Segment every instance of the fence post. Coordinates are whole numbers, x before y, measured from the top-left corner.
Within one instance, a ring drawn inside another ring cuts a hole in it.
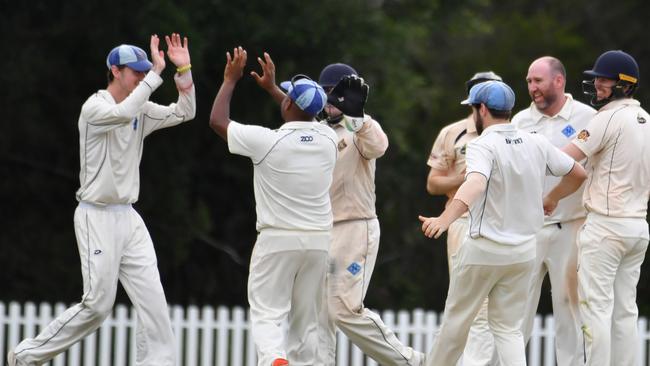
[[[213,358],[213,331],[215,326],[214,323],[214,310],[212,307],[205,305],[202,309],[201,327],[202,333],[201,358],[201,366],[210,366],[214,365]]]

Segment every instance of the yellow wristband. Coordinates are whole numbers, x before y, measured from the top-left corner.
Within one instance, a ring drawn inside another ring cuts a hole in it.
[[[176,69],[177,73],[181,74],[191,69],[191,64],[187,64],[187,65],[180,67]]]

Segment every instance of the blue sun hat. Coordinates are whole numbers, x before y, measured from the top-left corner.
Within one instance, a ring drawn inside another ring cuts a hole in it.
[[[109,70],[112,66],[126,66],[138,72],[147,72],[153,67],[152,63],[148,60],[146,52],[137,46],[123,44],[116,47],[111,50],[107,57],[106,63]]]
[[[280,87],[286,91],[290,99],[302,110],[311,116],[315,116],[322,111],[327,102],[327,96],[323,88],[317,83],[304,75],[298,74],[289,81],[285,81],[280,84]]]
[[[468,98],[462,101],[461,104],[468,105],[485,104],[487,108],[500,111],[511,111],[515,103],[515,95],[512,89],[506,84],[500,81],[486,81],[473,86],[470,90]]]

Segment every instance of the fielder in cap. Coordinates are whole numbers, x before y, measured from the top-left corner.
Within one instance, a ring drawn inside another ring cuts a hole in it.
[[[585,223],[578,236],[578,292],[587,365],[610,366],[628,366],[637,365],[637,322],[636,287],[639,280],[641,266],[648,248],[649,230],[646,219],[648,200],[650,196],[650,150],[647,145],[650,140],[650,116],[633,97],[640,80],[639,68],[633,56],[619,50],[612,50],[599,55],[592,69],[584,72],[588,79],[583,82],[583,90],[592,97],[591,104],[601,109],[563,150],[577,160],[588,158],[592,167],[589,172],[589,180],[584,191],[583,200],[587,213]]]
[[[521,327],[523,321],[529,280],[535,257],[535,234],[543,225],[543,198],[544,178],[547,173],[563,177],[560,183],[547,196],[554,200],[559,200],[577,189],[587,177],[584,169],[542,137],[517,130],[509,121],[515,97],[509,86],[499,81],[489,81],[472,86],[468,97],[462,104],[470,105],[479,137],[467,145],[466,179],[440,217],[420,217],[424,234],[428,237],[439,237],[463,212],[470,211],[469,233],[453,258],[449,289],[442,324],[427,359],[428,366],[455,365],[463,352],[470,326],[486,297],[489,309],[488,323],[494,337],[499,360],[503,365],[526,365],[525,350]]]
[[[464,182],[466,167],[466,152],[467,144],[478,137],[472,114],[465,118],[446,126],[439,133],[433,145],[427,164],[430,168],[426,186],[428,194],[435,195],[446,195],[448,199],[446,205],[450,204],[458,188]],[[494,349],[494,341],[487,322],[487,298],[472,324],[462,358],[461,366],[489,366],[495,354]],[[468,214],[465,213],[451,224],[447,232],[447,256],[450,274],[451,270],[452,256],[456,253],[458,248],[467,234],[468,226]],[[500,76],[491,71],[482,71],[474,74],[465,84],[467,94],[474,85],[491,80],[502,80]]]
[[[252,333],[257,350],[259,366],[303,365],[315,365],[318,351],[318,316],[322,303],[332,218],[329,190],[337,154],[335,133],[329,128],[317,122],[314,118],[326,104],[326,94],[318,84],[303,75],[299,75],[281,84],[287,93],[277,90],[277,95],[282,95],[280,108],[284,124],[277,130],[251,125],[246,125],[230,120],[229,105],[235,85],[242,76],[247,58],[247,52],[239,46],[227,55],[223,82],[215,99],[210,116],[210,127],[227,142],[230,152],[250,158],[253,164],[258,236],[252,253],[248,283],[248,295]],[[274,76],[264,73],[261,77],[253,71],[253,75],[276,87]],[[282,325],[285,320],[289,325],[287,338]]]
[[[163,51],[159,49],[159,38],[153,34],[150,43],[152,62],[148,60],[145,52],[136,46],[120,45],[110,52],[106,61],[108,69],[108,87],[95,93],[83,104],[78,122],[80,149],[80,187],[76,194],[79,204],[75,211],[74,223],[82,271],[84,293],[80,302],[64,312],[33,338],[22,341],[8,356],[9,366],[34,366],[43,364],[97,329],[112,310],[119,280],[136,309],[138,321],[136,365],[176,366],[175,344],[170,322],[167,304],[159,275],[156,256],[152,240],[142,219],[132,206],[138,199],[140,182],[139,167],[145,137],[159,129],[170,127],[194,118],[196,109],[187,37],[182,41],[178,33],[165,37],[167,45],[167,57],[176,67],[175,81],[179,94],[177,102],[164,106],[149,101],[150,96],[162,83],[161,73],[166,65]]]
[[[530,286],[525,319],[522,330],[526,343],[530,339],[544,279],[548,275],[552,289],[551,293],[554,320],[556,358],[558,366],[571,366],[583,364],[582,338],[578,319],[577,282],[577,255],[576,236],[584,220],[586,212],[582,204],[583,185],[575,192],[561,201],[552,215],[545,216],[544,225],[536,235],[537,253]],[[529,94],[532,101],[529,107],[516,114],[512,122],[517,128],[546,137],[553,146],[561,148],[574,139],[596,113],[593,108],[573,99],[572,94],[565,93],[566,71],[561,61],[554,57],[546,56],[534,60],[529,67],[526,78]],[[560,178],[547,175],[545,185],[545,194],[558,183]]]

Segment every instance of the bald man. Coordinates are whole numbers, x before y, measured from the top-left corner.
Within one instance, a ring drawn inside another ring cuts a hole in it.
[[[567,366],[582,365],[583,357],[579,323],[577,319],[577,271],[576,267],[577,257],[576,235],[586,216],[586,212],[582,205],[583,186],[560,202],[556,210],[549,216],[545,216],[544,227],[536,234],[536,258],[530,285],[525,318],[522,331],[526,342],[531,338],[533,321],[538,307],[543,281],[548,273],[552,289],[551,296],[555,322],[556,358],[558,366]],[[571,95],[565,92],[566,72],[562,63],[556,57],[546,56],[535,60],[530,65],[526,78],[529,94],[532,101],[529,107],[516,114],[511,122],[520,129],[545,136],[555,146],[561,148],[571,141],[585,127],[596,112],[593,108],[573,99]],[[545,176],[545,194],[559,182],[560,178],[552,176]]]

